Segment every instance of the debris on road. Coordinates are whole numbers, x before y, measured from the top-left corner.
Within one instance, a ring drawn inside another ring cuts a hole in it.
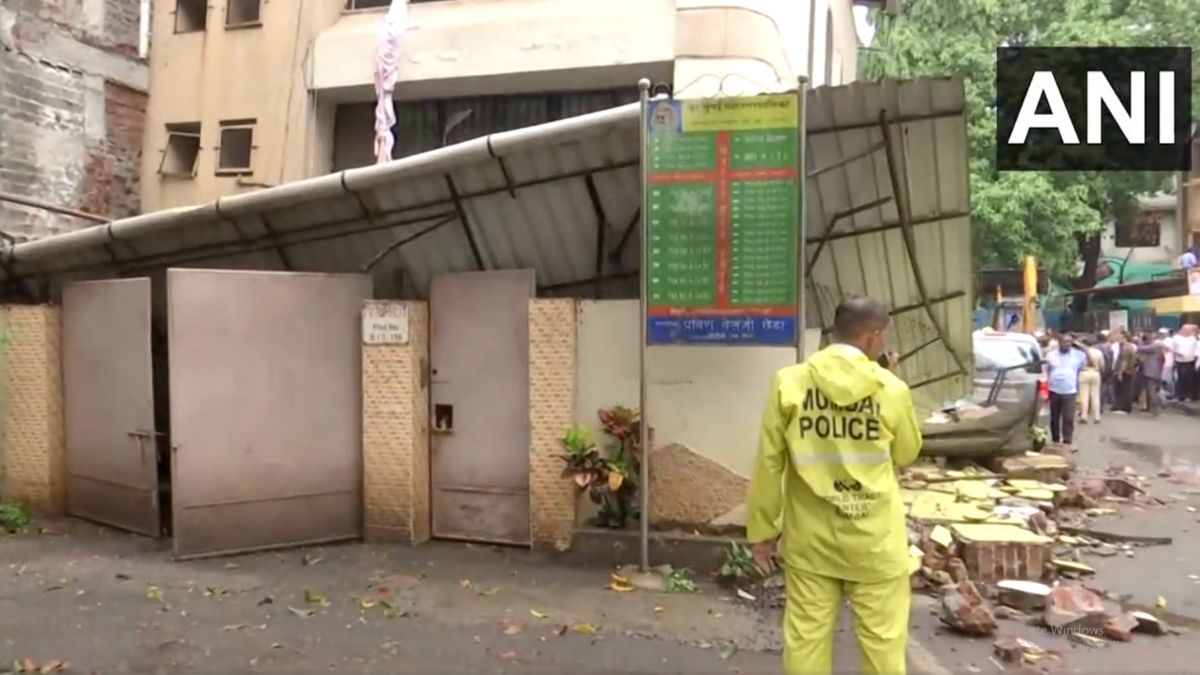
[[[1105,636],[1114,641],[1127,642],[1132,641],[1132,634],[1139,624],[1138,619],[1127,613],[1108,618],[1103,627],[1103,632]]]
[[[1078,632],[1072,632],[1068,634],[1068,639],[1080,644],[1093,648],[1101,648],[1107,646],[1108,643],[1103,639],[1090,635]]]
[[[1066,533],[1083,536],[1109,543],[1135,543],[1145,545],[1171,545],[1174,539],[1170,537],[1137,535],[1108,532],[1089,528],[1070,526],[1060,526],[1060,530]]]
[[[1138,622],[1133,631],[1146,634],[1159,636],[1168,634],[1168,627],[1156,617],[1146,612],[1136,611],[1129,614]]]
[[[1145,510],[1159,508],[1166,503],[1149,494],[1150,481],[1127,467],[1075,472],[1074,449],[1049,446],[1046,452],[983,461],[984,466],[941,460],[908,468],[900,478],[902,500],[908,516],[913,589],[938,595],[938,618],[957,633],[972,636],[992,635],[997,629],[997,620],[1027,620],[1090,648],[1131,641],[1134,633],[1165,636],[1171,629],[1150,613],[1122,611],[1116,603],[1072,580],[1096,574],[1096,568],[1082,556],[1135,556],[1136,547],[1173,544],[1172,537],[1152,534],[1116,532],[1092,525],[1090,520],[1116,514],[1123,509]],[[994,642],[995,662],[1026,669],[1050,653],[1021,638],[1003,636]]]
[[[1024,612],[1044,609],[1052,589],[1045,584],[1023,580],[1002,580],[996,584],[998,602],[1008,607]]]
[[[1100,596],[1085,587],[1078,585],[1060,585],[1052,587],[1043,616],[1044,623],[1051,629],[1072,630],[1083,628],[1101,629],[1110,616]]]
[[[1035,663],[1049,654],[1046,650],[1034,643],[1024,639],[1015,637],[1006,637],[996,640],[993,644],[993,651],[1001,661],[1012,664],[1023,663]]]
[[[964,581],[954,585],[943,586],[941,593],[941,602],[942,610],[940,616],[941,621],[960,633],[969,635],[982,636],[991,635],[996,630],[997,624],[988,604],[971,581]]]

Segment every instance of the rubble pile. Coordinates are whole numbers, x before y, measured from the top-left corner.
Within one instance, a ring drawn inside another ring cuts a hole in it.
[[[986,466],[925,463],[908,468],[901,476],[901,493],[908,520],[913,588],[939,598],[938,618],[954,632],[974,636],[995,635],[1002,621],[1022,621],[1084,645],[1096,647],[1133,640],[1134,634],[1162,635],[1172,630],[1160,619],[1146,612],[1127,612],[1109,598],[1079,581],[1094,573],[1082,556],[1135,555],[1136,546],[1171,544],[1171,539],[1114,534],[1091,526],[1092,519],[1116,513],[1122,505],[1145,509],[1164,505],[1146,491],[1147,480],[1127,468],[1110,468],[1102,475],[1076,475],[1070,449],[1050,445],[1045,452],[993,459]],[[1000,637],[994,644],[995,659],[1011,664],[1032,664],[1047,658],[1060,659],[1060,654],[1018,637]]]

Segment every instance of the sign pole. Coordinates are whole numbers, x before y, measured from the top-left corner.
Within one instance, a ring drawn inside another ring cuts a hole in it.
[[[644,78],[639,81],[641,112],[639,121],[640,141],[639,148],[642,196],[640,238],[641,250],[639,302],[640,306],[639,323],[640,330],[639,351],[639,410],[640,414],[639,431],[639,444],[641,449],[639,486],[640,496],[640,568],[643,573],[649,572],[649,529],[650,507],[649,491],[650,435],[647,411],[648,407],[647,351],[648,335],[647,321],[649,301],[648,267],[650,255],[648,224],[650,216],[649,201],[647,149],[647,114],[651,83],[649,79]]]
[[[798,197],[797,234],[796,298],[797,304],[796,330],[797,346],[797,363],[803,362],[806,358],[807,309],[806,294],[806,281],[808,274],[808,264],[806,252],[807,222],[807,202],[806,198],[807,172],[806,150],[807,146],[806,130],[807,126],[806,110],[808,87],[808,78],[802,75],[798,80],[797,94],[798,98],[799,120],[797,131],[797,193]]]

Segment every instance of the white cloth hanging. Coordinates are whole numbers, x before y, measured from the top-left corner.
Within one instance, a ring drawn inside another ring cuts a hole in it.
[[[374,78],[377,101],[375,113],[375,138],[374,147],[377,164],[391,161],[395,140],[391,131],[396,122],[393,94],[398,73],[397,66],[403,33],[415,26],[408,21],[408,0],[392,0],[388,10],[377,26],[377,48]]]

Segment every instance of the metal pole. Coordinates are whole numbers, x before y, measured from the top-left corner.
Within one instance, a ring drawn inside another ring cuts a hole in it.
[[[649,256],[649,207],[647,145],[647,118],[649,95],[651,84],[650,79],[642,78],[639,83],[641,110],[640,121],[640,172],[642,195],[640,238],[641,242],[640,284],[639,301],[640,308],[639,319],[640,338],[639,345],[639,378],[640,394],[639,409],[640,413],[639,442],[641,449],[640,476],[640,569],[644,573],[649,571],[649,525],[650,511],[649,488],[650,439],[648,414],[647,342],[648,278]]]
[[[798,191],[797,246],[796,290],[797,314],[796,322],[797,340],[797,363],[804,361],[805,357],[807,323],[806,318],[807,305],[806,298],[807,259],[806,249],[807,229],[807,211],[806,188],[808,180],[806,154],[807,141],[806,134],[806,108],[808,88],[808,78],[802,75],[798,80],[798,88],[797,92],[799,109],[797,136]]]
[[[4,192],[0,192],[0,202],[8,202],[31,208],[38,209],[99,223],[107,223],[111,220],[104,216],[66,207],[59,206],[31,198]]]

